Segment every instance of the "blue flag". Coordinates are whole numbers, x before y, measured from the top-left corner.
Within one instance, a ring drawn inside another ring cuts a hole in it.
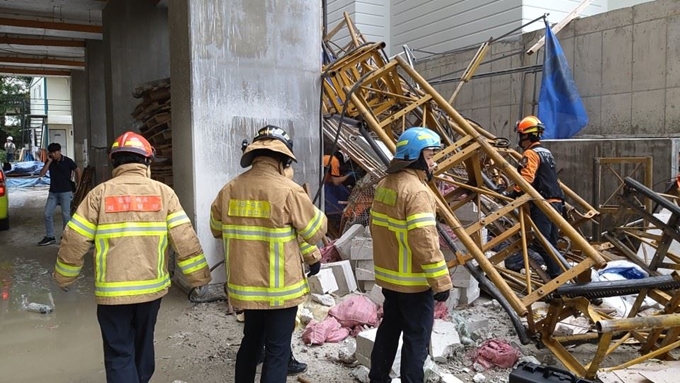
[[[545,44],[543,74],[538,103],[538,117],[546,127],[542,138],[551,139],[570,138],[579,132],[588,122],[588,118],[564,53],[557,39],[546,21]]]

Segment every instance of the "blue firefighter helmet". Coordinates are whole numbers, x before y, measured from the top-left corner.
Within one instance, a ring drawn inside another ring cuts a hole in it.
[[[400,136],[396,145],[396,151],[394,159],[404,161],[416,161],[419,157],[422,150],[427,149],[437,149],[441,148],[441,140],[439,135],[435,132],[427,128],[419,127],[413,127],[404,131]]]
[[[417,161],[420,157],[422,150],[427,149],[441,149],[441,140],[439,135],[435,132],[427,128],[421,127],[413,127],[404,131],[400,136],[396,145],[396,152],[390,164],[387,169],[387,173],[394,173],[408,166]]]

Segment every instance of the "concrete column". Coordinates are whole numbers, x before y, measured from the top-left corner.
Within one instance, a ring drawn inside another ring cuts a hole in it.
[[[130,114],[140,101],[132,97],[132,92],[138,85],[169,76],[169,41],[167,8],[156,7],[154,1],[126,0],[109,1],[102,12],[104,45],[106,101],[107,142],[111,142],[120,134],[127,130],[134,130],[134,120]]]
[[[235,0],[228,2],[217,0],[177,0],[169,3],[169,16],[171,48],[173,160],[175,189],[195,226],[211,266],[224,258],[221,241],[213,239],[209,227],[209,207],[221,187],[244,170],[239,165],[242,139],[251,140],[257,130],[268,123],[285,128],[294,141],[294,149],[299,162],[294,165],[297,183],[308,182],[315,191],[320,173],[320,144],[319,121],[321,8],[320,3],[306,0],[266,1]],[[215,282],[224,281],[224,270],[218,267],[213,275]]]
[[[107,134],[106,98],[105,81],[105,69],[104,58],[105,47],[103,42],[98,40],[87,40],[86,45],[85,57],[88,86],[87,92],[88,106],[88,150],[89,164],[95,167],[95,183],[98,184],[110,178],[110,170],[107,155],[107,149],[109,145]]]
[[[73,70],[71,73],[71,85],[70,89],[71,95],[71,113],[72,117],[74,150],[73,152],[75,161],[81,169],[84,169],[87,159],[86,146],[88,131],[88,110],[87,73],[83,70]]]

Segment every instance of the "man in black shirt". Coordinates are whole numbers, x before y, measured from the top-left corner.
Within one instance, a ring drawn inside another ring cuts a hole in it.
[[[44,212],[46,235],[37,245],[44,246],[56,243],[53,222],[53,214],[57,205],[61,205],[61,209],[64,228],[71,218],[71,202],[74,190],[75,189],[71,180],[75,171],[75,185],[79,184],[81,177],[81,171],[73,160],[61,154],[61,145],[57,143],[52,143],[48,145],[48,159],[39,176],[43,178],[49,169],[50,175],[50,184],[49,193]]]

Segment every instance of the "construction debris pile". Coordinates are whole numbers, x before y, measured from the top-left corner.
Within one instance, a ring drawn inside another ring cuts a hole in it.
[[[141,85],[134,90],[133,97],[143,99],[131,114],[139,123],[139,131],[154,147],[156,151],[156,157],[151,166],[151,178],[171,186],[173,185],[172,159],[171,103],[170,90],[170,79],[166,78]]]
[[[494,136],[477,124],[462,117],[452,106],[455,94],[448,100],[441,95],[401,56],[389,60],[382,51],[384,44],[367,42],[345,14],[345,20],[324,38],[323,107],[325,111],[324,134],[344,151],[374,179],[378,179],[395,149],[396,137],[409,126],[429,127],[441,136],[445,147],[433,158],[439,165],[430,187],[437,200],[439,231],[452,277],[460,279],[454,299],[475,300],[480,288],[490,294],[504,310],[522,345],[534,343],[551,351],[565,367],[579,377],[594,378],[599,372],[624,368],[654,358],[671,359],[680,342],[680,314],[676,314],[680,303],[680,258],[669,251],[672,241],[680,241],[677,225],[680,220],[680,207],[632,179],[626,179],[619,202],[625,207],[619,215],[620,228],[609,231],[605,237],[609,242],[592,244],[582,235],[578,227],[594,219],[600,213],[565,185],[560,185],[566,197],[566,215],[560,215],[516,170],[521,154],[510,148],[508,140]],[[350,243],[339,240],[336,246],[344,262],[349,261],[359,286],[369,293],[373,288],[373,275],[363,250],[368,244],[355,235]],[[618,259],[636,264],[641,277],[601,281],[596,270],[605,269],[609,261]],[[530,207],[539,209],[560,228],[561,245],[555,248],[540,233],[528,213]],[[529,244],[533,241],[539,242],[562,269],[560,276],[550,278],[532,256]],[[622,299],[632,294],[632,305],[623,311],[599,306],[602,298]],[[583,358],[575,358],[572,346],[597,342],[597,350]],[[629,342],[639,345],[639,354],[633,353],[623,362],[615,358]],[[500,194],[513,184],[523,192],[516,200]],[[652,214],[659,205],[668,212],[665,221]],[[637,256],[641,241],[652,255],[642,258]],[[468,219],[462,219],[470,205],[475,214]],[[506,267],[509,260],[519,261],[520,267]],[[333,282],[321,281],[321,294]],[[456,277],[464,269],[471,277]],[[347,232],[363,230],[348,226]]]

